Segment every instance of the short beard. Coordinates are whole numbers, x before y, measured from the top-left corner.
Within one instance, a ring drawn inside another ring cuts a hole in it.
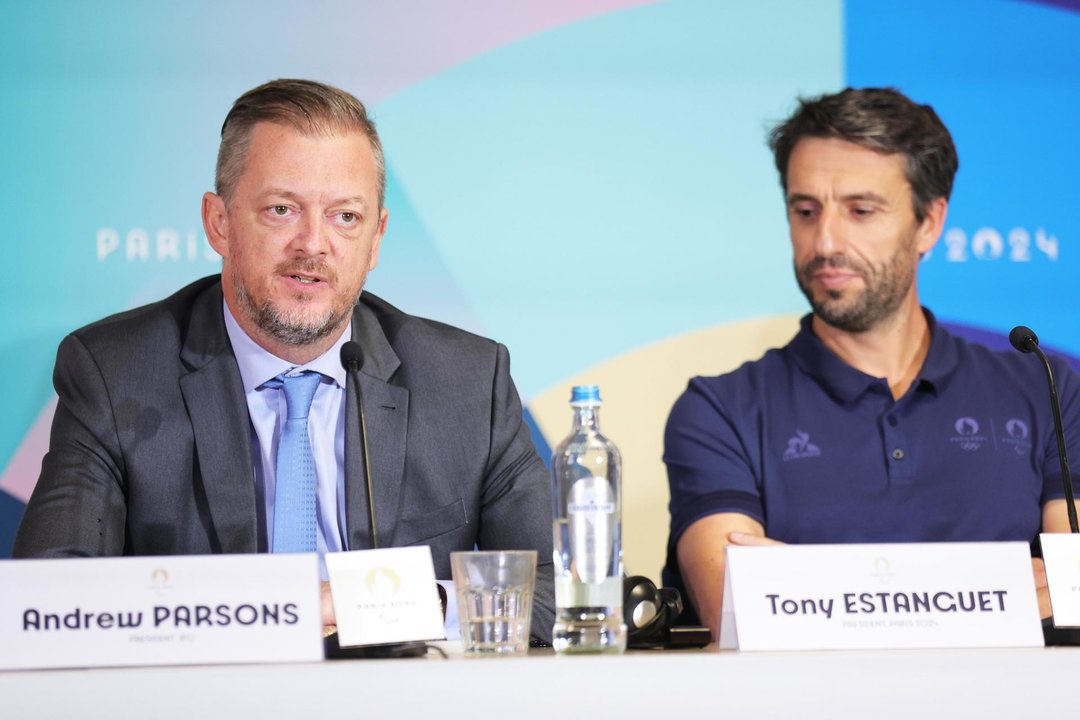
[[[337,313],[332,309],[320,318],[306,321],[299,318],[289,317],[268,299],[258,305],[251,296],[235,269],[232,277],[241,310],[265,333],[283,344],[296,347],[308,346],[326,338],[343,326],[359,299],[359,295],[347,306]],[[287,274],[289,270],[315,273],[314,263],[308,263],[294,263],[285,268],[281,267],[276,269],[279,274]]]
[[[802,292],[809,302],[815,315],[830,326],[851,333],[863,333],[875,327],[895,313],[903,302],[914,279],[914,264],[907,262],[908,248],[901,246],[893,255],[880,265],[864,265],[852,263],[845,254],[826,257],[816,257],[801,267],[795,267],[797,281]],[[859,295],[846,304],[842,304],[843,292],[825,291],[826,299],[815,298],[810,284],[814,273],[826,266],[836,268],[852,268],[862,277],[865,287]]]

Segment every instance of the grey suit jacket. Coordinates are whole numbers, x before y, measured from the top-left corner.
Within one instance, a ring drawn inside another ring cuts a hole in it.
[[[40,477],[17,534],[13,556],[26,557],[251,553],[259,548],[250,422],[239,372],[224,325],[220,280],[216,275],[193,283],[165,300],[102,320],[68,335],[60,345],[53,379],[59,401]],[[532,444],[503,346],[442,324],[406,315],[375,296],[365,292],[354,311],[352,337],[365,350],[361,378],[380,546],[430,545],[438,578],[450,578],[449,552],[470,549],[537,549],[538,573],[532,635],[548,640],[553,622],[551,498],[548,475]],[[367,502],[357,409],[351,376],[347,390],[345,457],[347,542],[350,549],[370,548]]]

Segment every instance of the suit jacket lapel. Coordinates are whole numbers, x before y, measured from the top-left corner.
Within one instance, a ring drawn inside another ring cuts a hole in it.
[[[408,422],[409,390],[388,383],[400,365],[400,361],[390,345],[374,312],[362,304],[357,306],[353,319],[352,339],[360,344],[364,352],[364,362],[359,376],[363,397],[372,479],[365,478],[359,422],[352,376],[347,381],[345,454],[346,518],[349,550],[371,549],[372,545],[369,530],[368,503],[365,483],[370,482],[375,505],[380,547],[391,547],[399,509],[404,470]]]
[[[225,330],[220,285],[215,285],[196,298],[192,309],[191,320],[181,357],[192,372],[180,378],[180,386],[192,424],[200,476],[193,479],[204,493],[218,544],[217,551],[227,553],[256,552],[258,548],[254,472],[252,463],[250,422],[240,374]]]

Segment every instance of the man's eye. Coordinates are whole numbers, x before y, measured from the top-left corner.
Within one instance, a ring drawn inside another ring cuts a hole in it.
[[[342,221],[346,223],[351,224],[357,221],[357,216],[355,213],[346,211],[339,214]]]
[[[271,208],[271,212],[275,215],[280,216],[286,216],[289,212],[289,207],[282,205],[276,205]]]

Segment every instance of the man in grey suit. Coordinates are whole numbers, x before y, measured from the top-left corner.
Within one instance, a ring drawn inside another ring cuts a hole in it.
[[[546,641],[553,623],[551,506],[548,476],[530,440],[504,346],[439,323],[409,316],[362,289],[367,272],[375,268],[389,212],[383,207],[385,168],[379,138],[361,103],[344,91],[311,81],[275,80],[238,98],[223,125],[215,193],[205,193],[201,210],[208,241],[223,258],[222,274],[195,282],[163,301],[101,320],[63,339],[53,379],[59,397],[48,454],[15,541],[14,557],[47,557],[267,552],[275,547],[275,459],[287,410],[281,378],[318,374],[307,425],[316,478],[317,549],[321,552],[367,549],[371,544],[360,421],[352,382],[360,378],[370,452],[371,482],[380,546],[430,545],[438,578],[450,578],[449,552],[474,548],[539,550],[533,636]],[[361,372],[347,374],[338,356],[350,338],[364,351]]]

